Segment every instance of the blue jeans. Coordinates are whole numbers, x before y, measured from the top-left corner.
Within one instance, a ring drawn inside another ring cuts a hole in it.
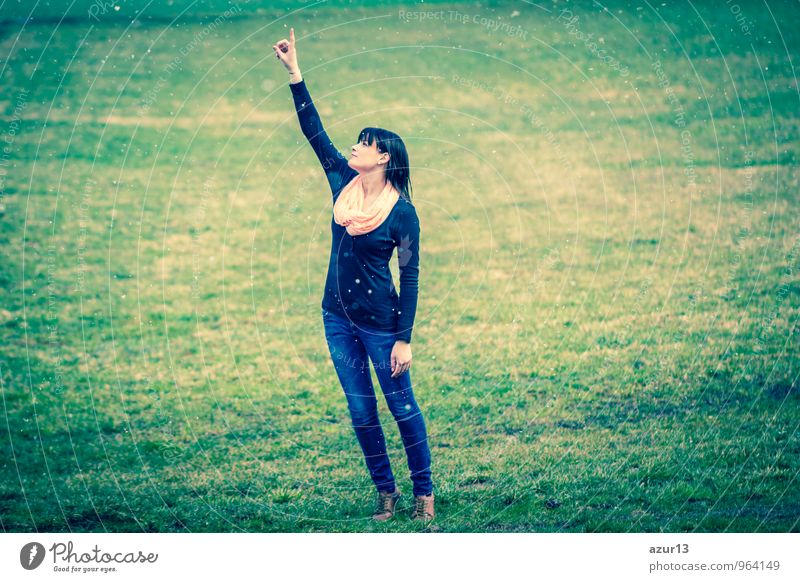
[[[428,495],[432,492],[431,469],[431,458],[423,414],[414,398],[409,369],[396,378],[391,377],[391,353],[395,342],[394,333],[374,329],[354,322],[345,316],[323,309],[322,313],[325,335],[333,363],[347,400],[347,404],[355,433],[364,454],[367,468],[374,483],[379,491],[395,491],[395,481],[387,454],[385,440],[378,415],[377,400],[370,373],[369,364],[371,360],[389,409],[398,425],[406,453],[413,486],[413,495]]]

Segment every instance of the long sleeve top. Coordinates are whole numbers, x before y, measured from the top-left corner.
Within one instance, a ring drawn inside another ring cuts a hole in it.
[[[394,334],[395,340],[404,340],[410,344],[418,299],[420,224],[414,205],[401,196],[383,223],[371,232],[360,235],[352,236],[331,217],[332,243],[323,299],[321,308],[348,316],[353,322]],[[290,86],[301,129],[313,149],[325,172],[331,191],[334,205],[342,189],[359,174],[348,165],[348,161],[331,142],[322,124],[316,108],[310,96],[304,80]],[[396,247],[400,277],[400,292],[398,296],[390,270],[389,263]]]

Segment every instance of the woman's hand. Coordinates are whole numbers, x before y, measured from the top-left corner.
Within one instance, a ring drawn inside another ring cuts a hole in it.
[[[294,32],[293,28],[290,28],[290,39],[282,39],[272,46],[275,52],[276,56],[283,64],[291,75],[299,74],[299,66],[298,66]]]
[[[391,357],[392,378],[396,378],[411,367],[412,357],[411,348],[410,344],[401,340],[395,342],[392,350]]]

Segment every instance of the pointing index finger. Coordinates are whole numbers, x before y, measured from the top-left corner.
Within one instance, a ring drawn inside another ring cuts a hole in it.
[[[290,41],[293,46],[295,41],[294,31],[293,27],[291,28],[290,29]]]

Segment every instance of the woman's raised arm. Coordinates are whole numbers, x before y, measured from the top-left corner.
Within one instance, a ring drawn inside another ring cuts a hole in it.
[[[333,195],[345,184],[358,173],[347,165],[347,160],[332,143],[323,126],[316,108],[311,98],[297,62],[297,53],[295,43],[294,31],[291,27],[289,40],[283,39],[273,46],[277,58],[283,63],[290,75],[290,86],[301,129],[318,158],[324,170]]]

